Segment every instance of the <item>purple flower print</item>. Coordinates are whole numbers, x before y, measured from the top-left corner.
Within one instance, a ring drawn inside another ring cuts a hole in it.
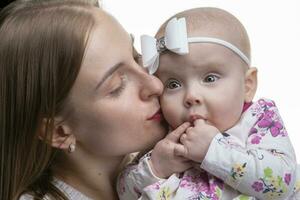
[[[287,185],[289,185],[289,184],[291,180],[291,174],[289,173],[287,174],[285,174],[284,180]]]
[[[255,181],[252,185],[252,188],[257,192],[259,192],[263,190],[263,183],[261,182],[256,181],[256,183]]]
[[[266,115],[265,115],[263,119],[258,122],[258,126],[261,128],[268,128],[270,131],[273,137],[277,137],[280,133],[281,129],[283,128],[282,124],[278,121],[272,120],[270,116]]]
[[[252,127],[250,131],[250,134],[253,134],[258,132],[258,130],[256,128]]]
[[[275,137],[279,135],[280,134],[280,130],[284,127],[282,125],[279,121],[275,121],[273,124],[273,125],[270,129],[270,131],[273,137]]]
[[[264,117],[267,118],[271,119],[275,114],[275,112],[271,110],[272,111],[268,110],[266,112],[265,110]]]
[[[261,139],[262,139],[260,136],[256,135],[251,139],[251,143],[254,144],[259,144]]]
[[[259,131],[255,128],[253,126],[250,130],[249,136],[250,136],[257,133]]]
[[[266,101],[263,99],[259,99],[258,102],[261,106],[270,107],[274,107],[275,105],[276,104],[272,101]]]

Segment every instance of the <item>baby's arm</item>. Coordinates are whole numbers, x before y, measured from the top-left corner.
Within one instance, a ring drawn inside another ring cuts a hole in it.
[[[293,194],[293,190],[296,174],[296,163],[294,151],[278,111],[273,101],[261,99],[247,110],[244,117],[239,125],[227,131],[230,134],[219,134],[215,136],[202,163],[201,167],[210,173],[222,179],[226,183],[242,193],[254,196],[260,199],[287,199]],[[246,144],[236,137],[234,133],[243,134],[249,134],[245,137]]]
[[[169,186],[169,188],[173,188],[175,192],[180,180],[175,176],[168,177],[175,173],[184,171],[192,166],[191,162],[189,162],[183,157],[174,155],[175,149],[176,148],[181,145],[178,142],[181,135],[191,125],[188,123],[184,123],[176,129],[168,134],[165,138],[157,143],[152,152],[145,155],[137,162],[131,164],[126,167],[123,171],[118,178],[117,188],[118,194],[120,199],[147,199],[154,195],[160,191],[160,186]]]

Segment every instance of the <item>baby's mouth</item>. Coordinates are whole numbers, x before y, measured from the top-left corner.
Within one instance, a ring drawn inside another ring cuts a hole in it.
[[[194,124],[194,120],[195,121],[199,119],[207,120],[204,118],[204,117],[198,114],[191,114],[188,119],[188,121],[192,124]]]

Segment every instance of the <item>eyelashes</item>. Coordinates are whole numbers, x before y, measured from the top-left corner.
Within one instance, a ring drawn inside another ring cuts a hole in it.
[[[201,84],[208,86],[213,85],[221,78],[221,76],[217,74],[211,73],[206,75],[205,75],[201,81]],[[180,88],[185,84],[180,81],[176,79],[172,78],[169,78],[164,85],[165,88],[169,90],[175,90]]]
[[[126,87],[127,85],[127,77],[124,73],[123,75],[120,75],[121,82],[120,86],[113,90],[114,91],[109,92],[109,96],[115,98],[119,97],[122,93]],[[134,57],[135,62],[139,64],[140,66],[142,63],[142,55],[140,54],[136,54]]]
[[[219,76],[215,74],[210,74],[206,76],[203,81],[205,83],[211,83],[215,82],[220,79],[220,76]]]
[[[120,76],[121,82],[120,86],[109,93],[111,97],[115,98],[119,97],[125,88],[127,84],[127,77],[124,75],[122,75]]]
[[[165,85],[165,88],[173,90],[174,89],[181,87],[181,83],[177,80],[175,79],[171,79],[167,81]]]

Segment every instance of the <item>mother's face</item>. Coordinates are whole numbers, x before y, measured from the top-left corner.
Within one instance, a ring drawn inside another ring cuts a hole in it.
[[[122,155],[148,148],[164,136],[165,130],[159,117],[150,118],[161,108],[157,97],[162,93],[162,83],[156,78],[147,74],[136,62],[137,61],[133,58],[137,56],[132,46],[132,42],[130,37],[118,23],[111,17],[101,11],[97,10],[96,19],[96,24],[90,35],[86,49],[85,55],[81,69],[69,96],[69,104],[67,109],[71,111],[67,121],[76,139],[76,143],[77,147],[82,148],[92,153],[99,155]]]

